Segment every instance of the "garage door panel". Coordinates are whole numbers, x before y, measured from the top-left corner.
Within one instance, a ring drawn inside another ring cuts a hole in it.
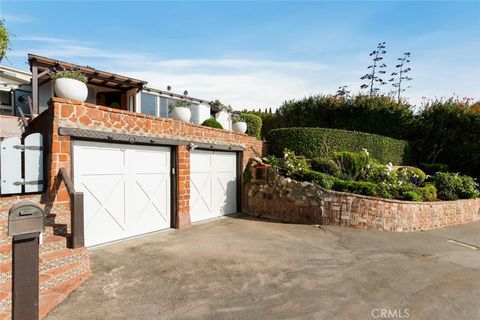
[[[90,142],[86,142],[80,141],[75,143],[75,158],[82,160],[80,161],[74,161],[74,167],[82,172],[88,172],[88,174],[103,174],[107,173],[112,174],[123,174],[125,169],[125,149],[106,147],[109,145],[105,143],[97,143],[99,146],[95,146]],[[101,154],[101,158],[99,158],[99,154]]]
[[[218,173],[217,171],[213,190],[215,210],[219,212],[220,215],[235,213],[237,211],[236,200],[236,192],[237,188],[236,177],[230,172]]]
[[[210,173],[210,169],[212,166],[211,151],[197,150],[195,150],[191,152],[191,157],[190,172],[193,173]]]
[[[144,233],[166,228],[170,227],[170,180],[168,175],[164,174],[137,174],[135,184],[133,185],[132,212],[134,233]]]
[[[226,214],[235,213],[237,209],[236,196],[237,198],[236,175],[236,154],[231,152],[222,152],[212,151],[196,150],[191,152],[190,201],[190,207],[191,221],[194,222],[216,217]]]
[[[126,145],[79,141],[74,141],[74,182],[76,190],[84,192],[85,236],[86,246],[91,246],[163,229],[170,227],[170,214],[171,210],[170,191],[171,184],[170,171],[170,148],[162,147]]]

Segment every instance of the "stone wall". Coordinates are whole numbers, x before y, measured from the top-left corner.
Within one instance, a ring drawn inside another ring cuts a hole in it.
[[[255,216],[296,223],[319,224],[330,224],[361,229],[368,229],[398,232],[424,230],[471,222],[480,221],[480,198],[474,199],[451,201],[417,202],[393,200],[326,190],[316,185],[306,182],[299,182],[279,175],[269,168],[266,180],[254,180],[246,186],[248,213]],[[251,175],[255,176],[254,168]]]

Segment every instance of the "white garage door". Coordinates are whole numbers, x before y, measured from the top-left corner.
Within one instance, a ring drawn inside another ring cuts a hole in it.
[[[84,222],[85,242],[86,246],[91,246],[159,230],[170,227],[170,148],[166,147],[136,146],[82,141],[74,141],[74,181],[75,189],[84,193]]]
[[[194,222],[216,217],[237,212],[237,193],[236,170],[236,154],[231,152],[192,150],[190,156],[191,160],[190,171],[190,209],[191,221]]]

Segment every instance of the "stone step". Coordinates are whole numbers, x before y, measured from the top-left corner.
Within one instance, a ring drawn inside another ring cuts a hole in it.
[[[39,261],[39,266],[40,274],[49,272],[49,270],[57,268],[63,266],[83,260],[88,259],[86,256],[88,253],[81,248],[81,249],[74,250],[66,248],[45,252],[40,254]],[[1,285],[11,280],[12,260],[0,263],[0,285]]]
[[[39,250],[40,254],[50,252],[56,250],[67,248],[67,243],[68,239],[64,236],[50,235],[43,235],[43,242],[40,246]],[[0,263],[6,262],[11,260],[11,253],[12,247],[11,238],[9,240],[0,244]]]

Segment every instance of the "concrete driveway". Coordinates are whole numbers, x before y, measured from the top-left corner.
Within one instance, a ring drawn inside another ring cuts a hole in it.
[[[393,233],[355,230],[332,226],[319,228],[314,226],[276,223],[239,216],[198,224],[187,230],[160,233],[91,250],[93,276],[79,289],[47,316],[47,320],[62,319],[325,319],[480,319],[480,250],[473,250],[446,241],[453,239],[480,246],[480,223],[476,223],[425,232],[407,233]]]

